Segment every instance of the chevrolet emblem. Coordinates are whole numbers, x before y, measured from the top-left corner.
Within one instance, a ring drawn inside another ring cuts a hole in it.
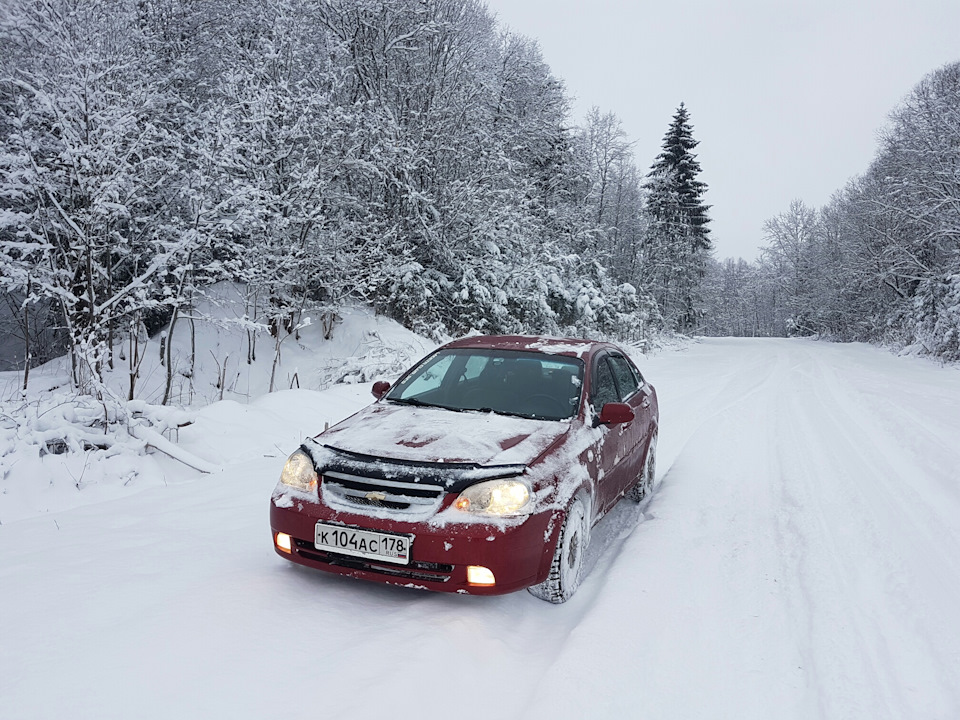
[[[372,501],[381,502],[386,499],[386,494],[382,492],[376,491],[371,491],[373,492],[368,492],[365,496],[366,499]]]

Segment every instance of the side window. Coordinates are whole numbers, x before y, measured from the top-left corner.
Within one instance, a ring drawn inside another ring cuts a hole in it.
[[[629,361],[621,355],[617,354],[610,354],[609,358],[620,392],[620,399],[625,400],[637,392],[639,388],[639,382]]]
[[[606,357],[600,359],[596,368],[594,378],[594,382],[592,390],[592,404],[598,413],[607,402],[618,402],[619,399],[613,374],[607,361]]]

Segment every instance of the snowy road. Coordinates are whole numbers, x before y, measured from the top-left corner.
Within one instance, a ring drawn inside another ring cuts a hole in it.
[[[226,468],[220,476],[188,477],[116,500],[0,525],[0,718],[41,718],[477,718],[956,718],[960,717],[960,371],[866,347],[800,341],[712,339],[638,362],[661,395],[659,490],[643,511],[623,504],[595,530],[591,570],[574,600],[552,607],[522,592],[496,599],[437,595],[352,581],[291,566],[273,555],[267,524],[267,502],[283,460],[301,437],[368,401],[367,387],[275,394],[246,407],[226,402],[206,409],[181,439],[186,448]]]

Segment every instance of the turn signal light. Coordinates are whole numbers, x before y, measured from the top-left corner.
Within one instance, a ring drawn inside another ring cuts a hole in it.
[[[482,566],[467,566],[467,580],[469,585],[486,586],[491,586],[495,585],[495,577],[491,570]]]
[[[276,533],[275,542],[278,549],[286,553],[292,553],[292,541],[291,536],[285,533],[278,532]]]

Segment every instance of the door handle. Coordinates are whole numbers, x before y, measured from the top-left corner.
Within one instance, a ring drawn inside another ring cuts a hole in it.
[[[650,406],[650,402],[649,398],[644,398],[644,399],[641,404],[642,409],[643,408],[647,408]]]

